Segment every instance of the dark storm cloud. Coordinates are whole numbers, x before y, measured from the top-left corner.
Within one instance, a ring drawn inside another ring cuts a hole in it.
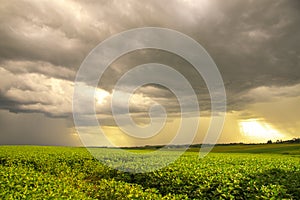
[[[50,62],[56,65],[70,66],[78,65],[84,57],[87,52],[84,52],[86,44],[79,40],[76,34],[81,27],[77,27],[78,24],[75,17],[72,13],[72,9],[67,9],[68,7],[61,2],[51,2],[33,1],[29,2],[25,1],[3,1],[1,4],[1,29],[0,33],[1,40],[0,44],[1,48],[0,54],[2,59],[21,60],[40,60]],[[73,36],[67,33],[74,33]]]
[[[298,0],[282,1],[275,1],[271,0],[259,1],[248,0],[242,1],[235,0],[225,1],[216,0],[210,1],[172,1],[165,3],[158,1],[134,1],[129,1],[34,1],[1,1],[0,12],[0,57],[2,72],[1,77],[10,73],[11,79],[18,79],[19,81],[8,81],[0,86],[3,102],[12,110],[23,112],[29,111],[42,112],[52,115],[58,115],[70,114],[69,105],[62,105],[65,98],[69,102],[71,98],[71,93],[69,85],[67,91],[62,84],[69,84],[83,60],[90,50],[103,40],[112,35],[135,27],[156,26],[174,29],[182,32],[192,37],[205,47],[215,61],[223,77],[227,93],[229,110],[237,110],[254,101],[246,95],[251,90],[261,86],[277,86],[294,85],[300,82],[299,50],[300,20],[299,4]],[[184,74],[195,88],[199,98],[201,109],[206,110],[210,108],[209,97],[204,83],[187,62],[173,55],[159,52],[146,52],[141,51],[118,60],[114,63],[100,82],[100,87],[106,89],[111,92],[117,78],[136,65],[154,61],[170,65]],[[168,105],[170,110],[178,110],[176,102],[169,99],[175,96],[161,88],[157,100]],[[55,82],[59,82],[60,87],[51,87],[53,92],[47,95],[47,87],[43,87],[44,81],[54,84],[50,81],[50,77],[55,78]],[[148,87],[149,91],[143,88],[142,92],[154,98],[153,89]],[[31,79],[31,74],[37,74],[36,82],[39,82],[39,88]],[[23,92],[29,88],[30,94]],[[28,78],[22,80],[21,75]],[[139,113],[138,109],[134,110]]]
[[[242,1],[238,1],[232,6],[225,6],[221,8],[224,13],[220,27],[216,34],[214,34],[215,42],[208,43],[208,46],[212,46],[212,53],[217,50],[216,61],[219,65],[220,69],[225,80],[229,79],[239,81],[229,87],[235,89],[234,86],[240,86],[236,88],[237,91],[262,85],[276,85],[293,84],[299,82],[299,56],[300,45],[298,36],[300,32],[299,28],[300,23],[299,6],[294,8],[295,1]],[[213,49],[214,45],[223,47]],[[218,54],[224,54],[224,56],[218,57]]]

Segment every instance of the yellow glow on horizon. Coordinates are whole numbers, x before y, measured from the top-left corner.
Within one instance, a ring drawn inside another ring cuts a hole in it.
[[[276,129],[271,125],[263,121],[261,121],[258,119],[247,119],[249,120],[244,120],[239,122],[240,130],[245,136],[250,138],[251,139],[261,139],[266,140],[270,139],[274,140],[279,139],[283,139],[285,136]]]

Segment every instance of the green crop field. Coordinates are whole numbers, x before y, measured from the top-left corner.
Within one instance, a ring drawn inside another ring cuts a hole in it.
[[[90,155],[88,151],[84,148],[58,147],[16,146],[0,146],[0,199],[300,199],[300,168],[299,145],[278,145],[260,146],[217,146],[214,151],[204,158],[199,158],[198,152],[190,151],[181,156],[177,161],[166,167],[153,172],[133,174],[116,170],[102,164]],[[110,155],[111,149],[95,149],[101,155],[105,156],[121,166],[123,162],[120,158]],[[163,157],[156,157],[154,161],[158,162],[162,159],[166,159],[168,155],[172,156],[173,151],[165,151]],[[145,150],[134,150],[138,152],[145,154]]]
[[[300,144],[250,144],[241,144],[237,145],[218,145],[213,148],[212,152],[223,153],[259,153],[280,154],[300,155]],[[199,148],[192,148],[188,150],[194,152],[199,151]]]

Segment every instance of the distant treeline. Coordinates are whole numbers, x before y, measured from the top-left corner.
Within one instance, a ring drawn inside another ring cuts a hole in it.
[[[211,144],[194,144],[190,145],[186,144],[180,145],[167,145],[169,146],[161,145],[151,145],[132,147],[122,147],[122,149],[156,149],[165,148],[169,149],[184,148],[199,148],[205,146],[209,147],[210,146],[220,146],[239,145],[254,145],[261,144],[265,144],[267,143],[246,143],[241,142],[237,143],[226,143],[213,145]],[[280,140],[273,141],[268,139],[267,144],[273,144],[275,143],[282,144],[287,144],[300,143],[300,138],[294,138],[290,140],[284,140],[286,141]]]
[[[300,138],[294,138],[290,140],[281,141],[283,140],[277,140],[273,142],[272,140],[268,140],[267,143],[267,144],[278,143],[282,144],[286,143],[287,144],[300,143]]]

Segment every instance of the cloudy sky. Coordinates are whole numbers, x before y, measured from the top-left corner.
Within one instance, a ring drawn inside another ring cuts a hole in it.
[[[0,144],[76,145],[82,145],[73,123],[72,106],[75,76],[87,54],[101,42],[111,36],[133,28],[152,27],[168,28],[184,33],[202,45],[214,60],[223,78],[227,96],[227,110],[225,123],[218,143],[237,142],[265,142],[270,139],[289,139],[300,136],[300,2],[296,0],[201,0],[143,1],[137,0],[115,1],[87,1],[55,0],[51,1],[35,0],[28,1],[16,0],[7,1],[0,0]],[[147,140],[130,137],[121,131],[112,117],[110,100],[116,83],[128,70],[145,63],[162,63],[175,69],[185,76],[193,87],[198,99],[201,112],[200,123],[194,143],[201,143],[209,126],[211,109],[209,94],[202,78],[186,60],[169,52],[151,49],[145,49],[132,52],[122,56],[113,62],[105,72],[97,87],[94,100],[97,118],[105,135],[97,135],[100,128],[86,122],[80,129],[90,141],[98,141],[90,145],[110,145],[103,142],[106,136],[113,144],[121,146],[169,143],[180,124],[180,106],[173,93],[165,87],[152,84],[141,87],[136,90],[130,101],[131,116],[136,123],[142,126],[150,124],[149,109],[152,105],[160,104],[165,107],[168,117],[162,131]],[[180,83],[169,77],[170,81],[180,88]],[[87,88],[85,92],[93,91],[86,81]],[[199,116],[189,116],[191,121]],[[182,143],[186,142],[183,136]]]

